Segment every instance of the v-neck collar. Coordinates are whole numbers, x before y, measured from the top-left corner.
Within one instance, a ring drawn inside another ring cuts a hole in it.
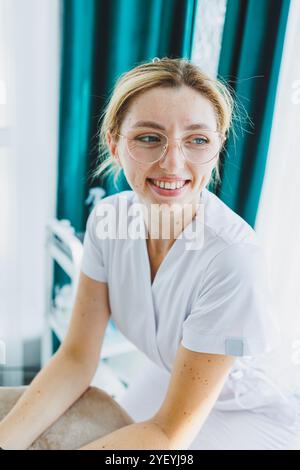
[[[138,255],[141,265],[140,270],[141,276],[137,280],[137,284],[143,291],[145,303],[144,302],[145,313],[145,328],[149,334],[147,334],[145,340],[147,343],[147,350],[151,352],[153,360],[159,364],[165,369],[169,369],[164,360],[159,348],[157,338],[159,323],[159,313],[156,308],[155,301],[155,296],[159,282],[170,260],[176,258],[176,253],[180,254],[180,249],[182,252],[182,246],[181,239],[176,239],[164,258],[157,271],[152,283],[151,280],[151,269],[147,246],[146,239],[146,225],[142,211],[139,211],[141,233],[142,237],[135,241],[131,246],[139,247]],[[194,219],[186,226],[182,233],[192,228],[192,224],[197,216],[197,211]],[[134,191],[132,202],[137,203],[135,202],[141,203],[137,195]],[[200,202],[204,202],[203,191],[200,195]]]
[[[165,266],[167,265],[169,260],[172,256],[173,252],[176,252],[180,243],[179,234],[161,262],[153,280],[153,282],[151,278],[151,267],[148,250],[147,243],[146,235],[147,231],[146,224],[142,213],[140,213],[141,221],[142,236],[141,240],[143,255],[143,260],[145,263],[147,274],[148,282],[152,291],[162,274],[161,273],[165,270]],[[192,227],[192,225],[197,217],[199,208],[198,208],[194,217],[190,222],[183,230],[180,235],[186,234]],[[133,191],[134,193],[133,197],[135,202],[141,203],[138,196],[136,192]],[[199,202],[203,204],[203,188],[199,197]]]
[[[146,238],[142,238],[145,246],[143,252],[144,250],[146,260],[145,261],[147,268],[147,270],[149,281],[151,288],[153,288],[156,281],[161,272],[162,270],[163,272],[163,268],[167,263],[169,257],[170,259],[172,252],[176,249],[175,245],[177,240],[174,241],[174,242],[167,252],[159,266],[154,277],[153,281],[152,282],[151,275],[151,267],[149,255]]]

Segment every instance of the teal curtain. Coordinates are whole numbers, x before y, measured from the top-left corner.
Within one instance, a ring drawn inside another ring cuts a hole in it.
[[[63,0],[63,5],[61,28],[62,42],[61,61],[62,65],[61,72],[60,107],[58,178],[57,217],[60,219],[67,218],[78,231],[82,230],[85,214],[84,202],[86,191],[85,177],[88,161],[87,157],[88,153],[91,104],[93,57],[93,47],[95,31],[95,9],[96,2],[92,0]]]
[[[57,219],[69,219],[77,232],[83,231],[86,217],[86,208],[84,203],[86,195],[86,173],[88,165],[88,153],[90,126],[93,56],[95,31],[95,24],[96,0],[64,0],[61,4],[61,65],[60,105],[59,128],[57,210]],[[54,263],[54,280],[52,290],[52,298],[54,299],[57,288],[69,282],[68,276],[57,263]],[[53,333],[52,344],[54,353],[58,346],[57,339]]]
[[[224,202],[254,227],[259,200],[265,172],[279,71],[280,67],[290,1],[286,0],[228,0],[218,72],[219,76],[223,78],[230,84],[237,94],[240,103],[253,121],[254,127],[247,126],[243,133],[237,125],[237,137],[236,142],[231,134],[228,144],[227,149],[228,154],[224,153],[221,157],[221,183],[218,187],[216,193]]]
[[[85,201],[92,182],[88,177],[95,164],[97,154],[98,140],[97,134],[99,117],[108,96],[118,76],[131,68],[141,61],[150,60],[156,56],[183,57],[190,58],[191,54],[197,0],[62,0],[62,57],[59,148],[59,171],[57,217],[69,219],[77,231],[84,231],[88,210]],[[112,184],[112,177],[108,177],[102,183],[107,195],[119,191]],[[130,188],[122,172],[118,182],[119,190]]]

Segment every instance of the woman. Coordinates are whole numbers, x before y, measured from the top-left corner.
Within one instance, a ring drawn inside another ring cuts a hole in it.
[[[89,216],[84,242],[81,276],[69,331],[58,352],[34,380],[7,420],[0,424],[0,445],[25,447],[70,406],[89,384],[98,363],[105,328],[110,316],[122,333],[150,358],[148,369],[142,371],[121,401],[121,405],[137,421],[83,447],[83,449],[290,449],[294,447],[300,431],[297,400],[259,368],[267,354],[280,346],[280,334],[269,303],[263,253],[254,230],[206,187],[213,175],[218,176],[219,153],[223,146],[232,122],[234,105],[231,95],[222,83],[207,76],[187,60],[165,58],[139,65],[119,78],[105,111],[101,129],[101,143],[110,155],[99,167],[98,174],[109,168],[117,173],[122,169],[133,191],[126,191],[106,197],[98,203]],[[25,438],[20,431],[34,416],[35,424]],[[52,400],[45,414],[39,415],[51,396]]]

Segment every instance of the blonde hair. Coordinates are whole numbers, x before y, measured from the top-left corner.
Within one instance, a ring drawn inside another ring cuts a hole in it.
[[[148,90],[157,87],[179,88],[184,85],[197,91],[210,100],[216,112],[218,131],[222,133],[226,139],[232,124],[234,114],[235,104],[230,87],[220,80],[209,77],[197,66],[186,59],[165,57],[160,59],[140,64],[120,76],[117,80],[111,95],[100,117],[101,124],[99,132],[99,153],[96,170],[92,174],[93,179],[103,174],[113,173],[115,186],[122,168],[110,154],[106,136],[108,129],[113,137],[117,142],[121,126],[127,111],[134,98]],[[212,172],[211,180],[215,185],[220,181],[219,158]]]

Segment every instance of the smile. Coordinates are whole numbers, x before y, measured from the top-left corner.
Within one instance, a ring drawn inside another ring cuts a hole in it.
[[[185,180],[169,181],[165,181],[154,179],[147,178],[147,181],[152,189],[157,193],[161,195],[175,196],[181,193],[186,187],[190,182],[190,180]]]

